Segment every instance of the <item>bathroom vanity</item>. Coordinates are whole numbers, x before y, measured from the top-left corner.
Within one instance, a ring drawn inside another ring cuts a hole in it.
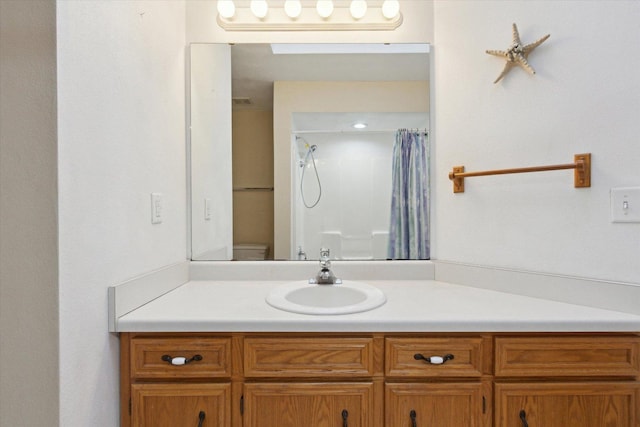
[[[299,426],[455,426],[500,427],[523,426],[567,427],[639,426],[638,409],[640,405],[640,336],[633,334],[460,334],[392,334],[208,333],[125,333],[121,335],[122,426],[158,426],[197,425],[203,416],[202,426],[266,427]]]
[[[121,426],[145,426],[322,427],[326,426],[395,427],[413,426],[482,427],[640,427],[640,316],[428,280],[381,281],[372,283],[386,294],[387,302],[377,309],[361,313],[327,316],[290,313],[266,305],[266,295],[284,282],[191,281],[116,320],[121,346]]]

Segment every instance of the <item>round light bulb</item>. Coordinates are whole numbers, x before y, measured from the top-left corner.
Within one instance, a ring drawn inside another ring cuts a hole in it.
[[[329,17],[333,12],[334,7],[333,4],[332,0],[318,0],[316,5],[316,9],[319,16],[325,19]]]
[[[233,0],[219,0],[217,4],[217,8],[219,15],[223,18],[228,19],[233,17],[235,13],[235,6]]]
[[[367,127],[368,125],[366,123],[362,122],[357,122],[352,125],[354,129],[363,129]]]
[[[367,9],[367,2],[364,0],[352,0],[350,6],[350,12],[353,18],[357,20],[360,19],[365,16]]]
[[[382,8],[382,12],[384,17],[388,19],[391,19],[397,16],[399,12],[400,8],[399,1],[397,0],[385,0],[383,3]]]
[[[284,4],[284,10],[287,16],[293,19],[294,19],[300,16],[302,10],[302,6],[300,0],[286,0]]]
[[[251,10],[254,15],[258,18],[262,19],[266,17],[268,10],[268,5],[266,0],[251,0],[250,7]]]

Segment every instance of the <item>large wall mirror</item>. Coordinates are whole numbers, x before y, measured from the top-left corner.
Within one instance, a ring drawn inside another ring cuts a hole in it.
[[[318,259],[320,247],[329,247],[333,259],[348,260],[387,259],[391,216],[393,156],[399,130],[408,130],[429,139],[429,48],[423,44],[398,45],[348,44],[311,45],[285,44],[194,44],[190,46],[189,137],[191,181],[191,258],[197,260]]]

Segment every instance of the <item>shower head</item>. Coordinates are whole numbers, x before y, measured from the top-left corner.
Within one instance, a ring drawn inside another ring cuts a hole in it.
[[[311,152],[315,152],[317,148],[317,145],[313,144],[315,145],[311,145],[309,148],[309,149]]]

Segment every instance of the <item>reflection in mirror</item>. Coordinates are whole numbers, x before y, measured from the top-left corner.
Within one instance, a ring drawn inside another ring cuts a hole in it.
[[[317,259],[321,245],[330,248],[333,259],[387,259],[391,216],[393,154],[397,129],[411,129],[426,135],[429,126],[428,53],[273,54],[270,45],[199,45],[191,45],[191,79],[190,110],[192,259]],[[231,120],[225,122],[226,108],[232,105]],[[365,128],[357,129],[352,126],[358,122],[367,123]]]
[[[294,163],[298,166],[293,177],[294,245],[296,259],[316,258],[321,247],[331,248],[332,259],[355,260],[385,259],[389,257],[388,251],[392,192],[392,167],[396,132],[399,128],[419,129],[423,134],[428,125],[426,113],[294,113],[292,118]],[[367,127],[359,129],[352,128],[357,124]]]

